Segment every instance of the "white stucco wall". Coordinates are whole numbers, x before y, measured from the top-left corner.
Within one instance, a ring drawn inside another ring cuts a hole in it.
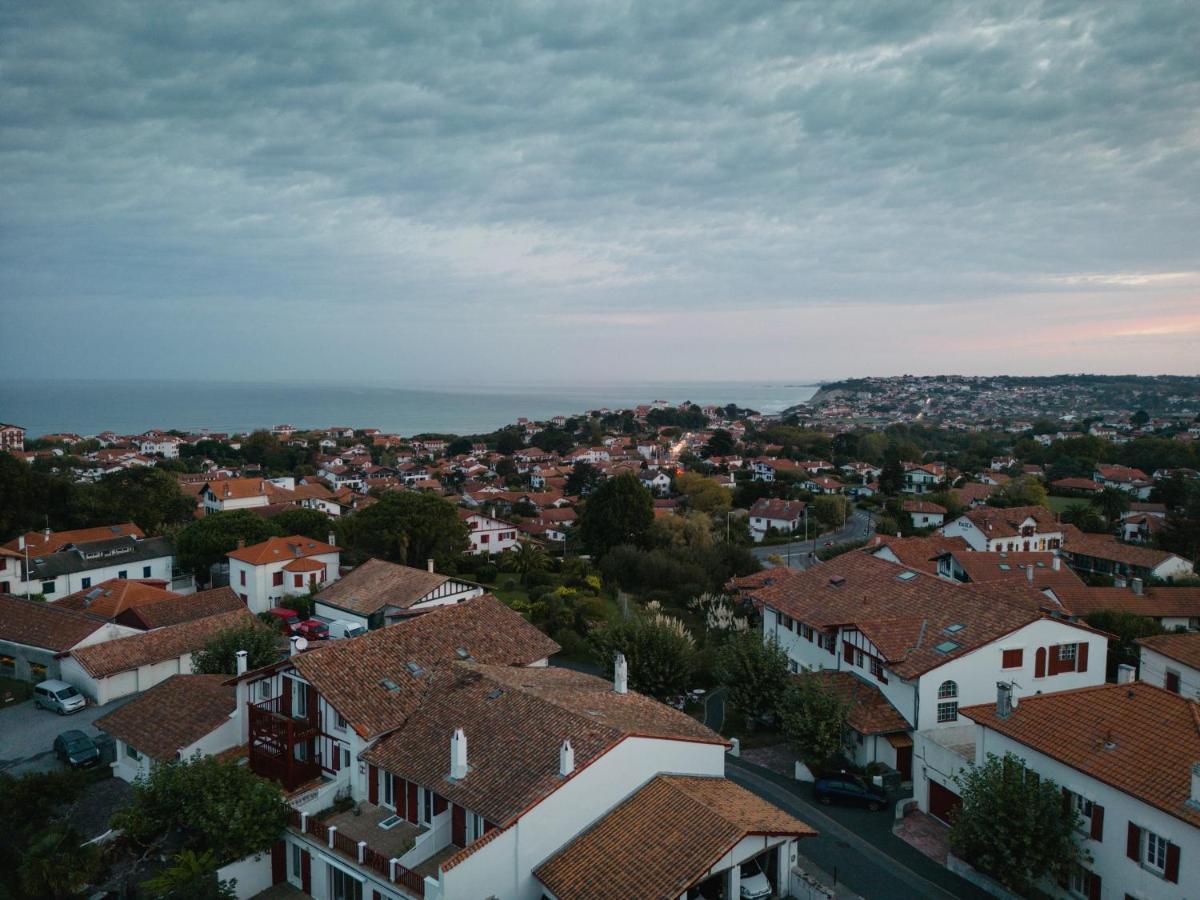
[[[1139,680],[1161,687],[1166,687],[1166,675],[1168,670],[1178,673],[1180,680],[1180,695],[1194,699],[1200,699],[1200,671],[1194,668],[1165,656],[1147,647],[1140,647],[1140,663]]]

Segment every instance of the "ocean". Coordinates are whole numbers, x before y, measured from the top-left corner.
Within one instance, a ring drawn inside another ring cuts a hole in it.
[[[658,382],[564,385],[423,386],[419,388],[290,382],[248,383],[145,380],[49,380],[7,379],[0,381],[0,421],[25,427],[30,438],[49,433],[71,432],[86,435],[112,430],[118,433],[139,433],[152,428],[197,431],[238,432],[287,424],[302,428],[333,427],[378,428],[386,432],[409,435],[429,432],[463,434],[487,433],[524,417],[537,421],[603,407],[626,408],[658,400],[704,404],[736,404],[765,413],[777,412],[813,396],[819,386],[800,382]]]

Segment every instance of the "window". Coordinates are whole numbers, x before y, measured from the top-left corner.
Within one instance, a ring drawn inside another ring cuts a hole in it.
[[[957,683],[948,679],[940,685],[938,691],[937,720],[938,724],[956,721],[958,705],[957,701],[958,693]]]
[[[1059,646],[1058,651],[1058,657],[1060,662],[1069,662],[1073,664],[1076,658],[1077,648],[1077,644],[1064,644]]]
[[[16,661],[15,657],[7,655],[0,655],[0,676],[14,677],[16,672]]]
[[[44,595],[51,594],[55,592],[56,581],[49,581],[42,583],[40,592]]]
[[[427,825],[431,825],[433,817],[434,792],[428,789],[422,788],[421,819],[421,823]]]
[[[329,882],[331,900],[362,900],[363,890],[363,883],[352,876],[347,872],[330,864],[328,867],[330,875]]]
[[[803,637],[810,642],[814,641],[813,640],[813,630],[811,626],[806,625],[802,625],[802,629]]]
[[[884,683],[887,683],[887,679],[885,675],[881,660],[876,657],[871,657],[870,664],[870,670],[872,675],[878,680]]]
[[[125,747],[127,757],[136,760],[140,760],[140,754],[132,745],[126,744]]]
[[[1078,829],[1086,834],[1091,833],[1091,822],[1094,810],[1093,802],[1076,793],[1068,792],[1071,809],[1077,813],[1083,820]]]
[[[1002,651],[1002,666],[1004,669],[1019,668],[1023,665],[1023,649],[1013,649]]]
[[[30,672],[30,678],[33,683],[39,683],[47,678],[47,669],[45,665],[38,663],[32,662],[29,664]]]
[[[127,579],[128,575],[127,570],[122,570],[118,572],[118,578],[123,580]]]
[[[478,814],[467,812],[467,833],[466,838],[468,843],[477,839],[483,836],[486,826],[483,817]]]
[[[270,698],[271,686],[271,682],[268,680],[259,681],[259,690],[260,698],[265,699]]]
[[[292,876],[297,879],[302,879],[302,866],[301,857],[302,851],[299,845],[293,843],[291,846]]]
[[[1143,830],[1145,836],[1143,861],[1145,866],[1156,873],[1161,874],[1165,873],[1168,841],[1152,832]]]
[[[347,725],[347,721],[340,713],[336,713],[336,720],[335,727],[339,730],[345,731]]]
[[[308,696],[305,684],[292,679],[293,705],[293,716],[297,718],[305,718],[308,714]]]
[[[241,586],[246,586],[246,571],[242,569],[239,573],[239,582]]]
[[[272,582],[273,586],[282,586],[284,577],[282,571],[278,571],[273,573]]]
[[[792,673],[799,673],[799,664],[794,660],[789,659],[788,662],[789,671]]]
[[[1167,669],[1165,673],[1164,686],[1166,690],[1179,694],[1181,692],[1180,688],[1181,680],[1179,671]]]
[[[382,784],[383,789],[382,798],[382,805],[389,808],[394,808],[395,804],[394,797],[394,777],[389,773],[385,772],[381,772]]]
[[[91,587],[92,580],[91,577],[84,577],[81,581],[81,589],[87,589]]]
[[[152,566],[143,566],[142,578],[150,578],[152,573]]]
[[[1068,880],[1068,888],[1071,894],[1074,896],[1086,899],[1090,897],[1090,891],[1091,873],[1078,864],[1072,864]]]
[[[863,664],[863,653],[861,649],[855,648],[854,664],[858,667],[862,668]]]
[[[294,574],[294,586],[299,588],[303,587],[303,575],[299,574]]]

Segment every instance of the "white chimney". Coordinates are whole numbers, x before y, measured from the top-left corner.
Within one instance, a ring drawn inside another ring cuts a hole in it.
[[[1061,569],[1061,558],[1057,555],[1055,555],[1052,560],[1052,566],[1053,570],[1058,571]]]
[[[1130,586],[1134,594],[1140,596],[1143,594],[1144,584],[1143,579],[1136,577],[1130,581]]]
[[[300,651],[298,645],[301,638],[297,634],[290,637],[290,641],[289,656],[296,656]]]
[[[1034,580],[1034,567],[1032,563],[1026,565],[1025,569],[1027,581],[1032,584]]]
[[[1134,681],[1135,670],[1133,665],[1126,663],[1118,664],[1117,671],[1117,684],[1126,684]]]
[[[236,653],[236,675],[244,675],[247,670],[248,664],[248,653],[244,650],[238,650]]]
[[[432,558],[427,558],[427,570],[430,574],[435,572],[435,560]]]
[[[453,732],[451,739],[451,755],[450,778],[456,780],[464,779],[468,773],[467,750],[467,740],[463,729],[459,728]]]
[[[575,768],[574,753],[570,740],[566,739],[562,743],[560,747],[560,776],[565,777],[573,773]]]
[[[1004,719],[1009,717],[1012,712],[1012,684],[998,681],[997,686],[997,697],[996,714],[998,718]]]
[[[623,653],[617,652],[614,664],[614,691],[619,694],[626,694],[628,691],[628,671],[626,659]]]
[[[18,536],[18,551],[25,551],[25,539],[24,535]]]

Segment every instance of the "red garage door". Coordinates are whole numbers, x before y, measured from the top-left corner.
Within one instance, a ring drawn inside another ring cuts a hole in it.
[[[931,815],[948,824],[950,820],[950,813],[961,805],[961,799],[958,795],[941,785],[931,780],[928,784],[928,808]]]

